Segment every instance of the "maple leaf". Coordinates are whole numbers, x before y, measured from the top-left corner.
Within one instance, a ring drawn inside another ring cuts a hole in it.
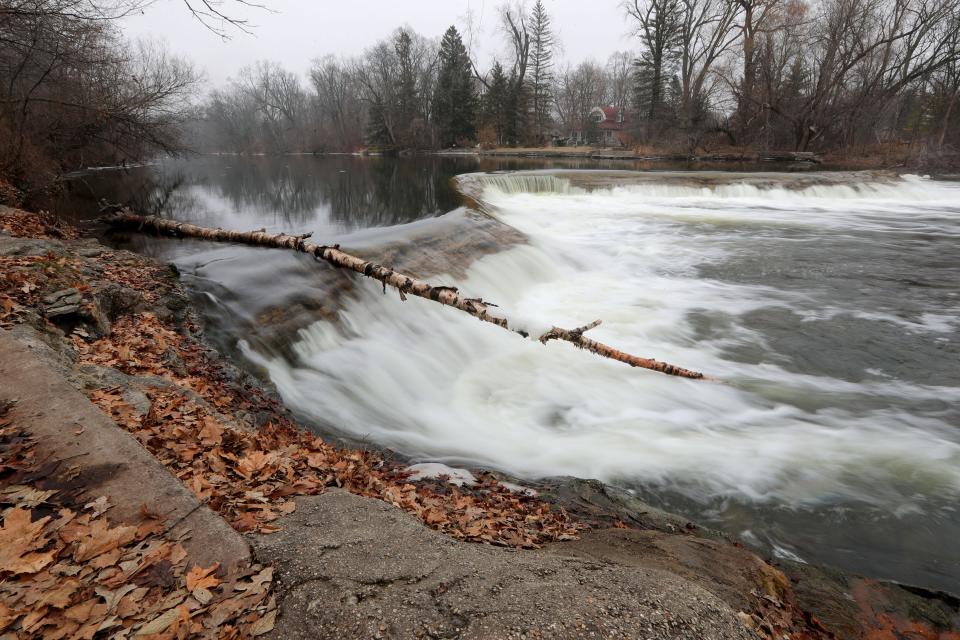
[[[220,585],[221,581],[212,575],[219,567],[220,563],[216,563],[205,569],[195,565],[188,573],[185,578],[187,590],[191,592],[198,588],[212,589]]]
[[[256,450],[248,454],[239,460],[234,469],[238,474],[247,479],[251,479],[256,475],[263,477],[268,474],[263,472],[271,470],[267,467],[274,459],[274,455],[260,450]]]
[[[213,446],[217,446],[221,444],[224,427],[215,420],[208,416],[204,416],[204,426],[200,431],[198,435],[202,444],[209,447]]]
[[[133,540],[136,534],[136,527],[130,526],[119,526],[111,529],[106,521],[101,518],[94,521],[74,552],[75,561],[82,562],[112,550]]]
[[[31,574],[39,571],[53,562],[56,551],[36,552],[47,544],[47,539],[41,533],[45,524],[50,520],[49,515],[35,522],[31,522],[31,511],[18,507],[9,510],[4,517],[3,526],[0,530],[0,571],[16,574]]]

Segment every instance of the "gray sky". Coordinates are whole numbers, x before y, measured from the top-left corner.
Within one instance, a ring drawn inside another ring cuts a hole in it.
[[[503,40],[495,30],[497,0],[261,0],[276,12],[223,5],[235,14],[248,18],[255,27],[251,36],[231,28],[232,38],[225,42],[196,22],[189,14],[181,0],[159,0],[140,15],[127,17],[122,24],[125,34],[132,38],[147,36],[165,40],[173,52],[190,57],[197,66],[205,69],[211,85],[219,85],[243,67],[261,59],[273,60],[298,73],[306,73],[312,59],[330,54],[356,55],[404,23],[425,36],[439,38],[452,23],[463,33],[468,11],[472,12],[477,29],[478,59],[483,68],[505,50]],[[627,35],[628,25],[619,0],[544,0],[563,50],[558,57],[576,63],[589,57],[603,63],[613,51],[636,48],[636,40]]]

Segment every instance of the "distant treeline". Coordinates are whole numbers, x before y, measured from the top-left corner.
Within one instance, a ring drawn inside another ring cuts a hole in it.
[[[355,58],[324,57],[314,62],[307,81],[266,61],[243,71],[226,87],[214,93],[206,108],[201,139],[205,148],[236,152],[347,151],[366,146],[384,149],[408,149],[482,145],[531,146],[565,142],[572,132],[591,132],[591,109],[608,104],[623,112],[624,143],[688,151],[707,143],[751,148],[830,151],[870,145],[911,145],[933,151],[960,144],[955,114],[960,84],[960,0],[627,0],[623,13],[636,36],[637,50],[614,53],[604,65],[588,60],[575,66],[557,63],[558,43],[542,1],[536,2],[529,11],[518,5],[503,5],[498,16],[507,53],[487,69],[478,69],[454,26],[437,43],[404,27]]]
[[[454,25],[437,41],[402,27],[355,58],[327,56],[315,60],[306,79],[267,61],[245,69],[224,87],[201,96],[199,77],[191,63],[152,43],[129,43],[123,39],[116,19],[151,4],[154,0],[0,0],[0,175],[22,186],[47,183],[64,170],[134,161],[151,152],[184,150],[257,153],[430,149],[472,146],[535,146],[597,139],[596,107],[603,106],[616,120],[614,143],[680,151],[723,145],[760,150],[842,151],[867,146],[901,147],[937,154],[960,148],[956,103],[960,92],[960,0],[626,0],[622,5],[625,23],[635,36],[636,50],[615,53],[603,64],[587,60],[575,65],[559,62],[560,45],[544,3],[502,5],[498,15],[503,54],[488,68],[481,68]],[[184,5],[215,31],[223,21],[188,2]],[[224,11],[241,0],[215,3]],[[615,34],[626,28],[620,24],[609,26]]]

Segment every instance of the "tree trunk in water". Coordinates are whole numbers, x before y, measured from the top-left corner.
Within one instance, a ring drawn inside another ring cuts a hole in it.
[[[339,268],[349,269],[382,282],[385,292],[387,285],[396,288],[404,301],[408,294],[432,300],[465,312],[483,321],[491,323],[529,338],[525,331],[510,326],[509,321],[494,310],[496,306],[479,298],[466,298],[455,287],[435,286],[341,251],[338,246],[327,246],[305,242],[309,234],[296,236],[285,234],[271,235],[262,230],[246,232],[207,228],[152,216],[145,217],[123,212],[106,216],[102,220],[115,227],[179,237],[191,237],[214,241],[243,243],[262,247],[283,248],[311,254]],[[600,324],[599,320],[584,327],[568,330],[555,327],[537,339],[544,343],[553,339],[560,339],[592,352],[633,366],[691,379],[705,379],[703,374],[652,359],[634,356],[583,336],[586,331]]]

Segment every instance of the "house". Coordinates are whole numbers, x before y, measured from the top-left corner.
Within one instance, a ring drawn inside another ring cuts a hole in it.
[[[617,107],[608,105],[608,106],[596,106],[590,110],[587,121],[582,129],[571,131],[568,143],[577,144],[598,144],[604,146],[626,146],[627,142],[626,134],[627,122],[627,116],[626,111]]]

